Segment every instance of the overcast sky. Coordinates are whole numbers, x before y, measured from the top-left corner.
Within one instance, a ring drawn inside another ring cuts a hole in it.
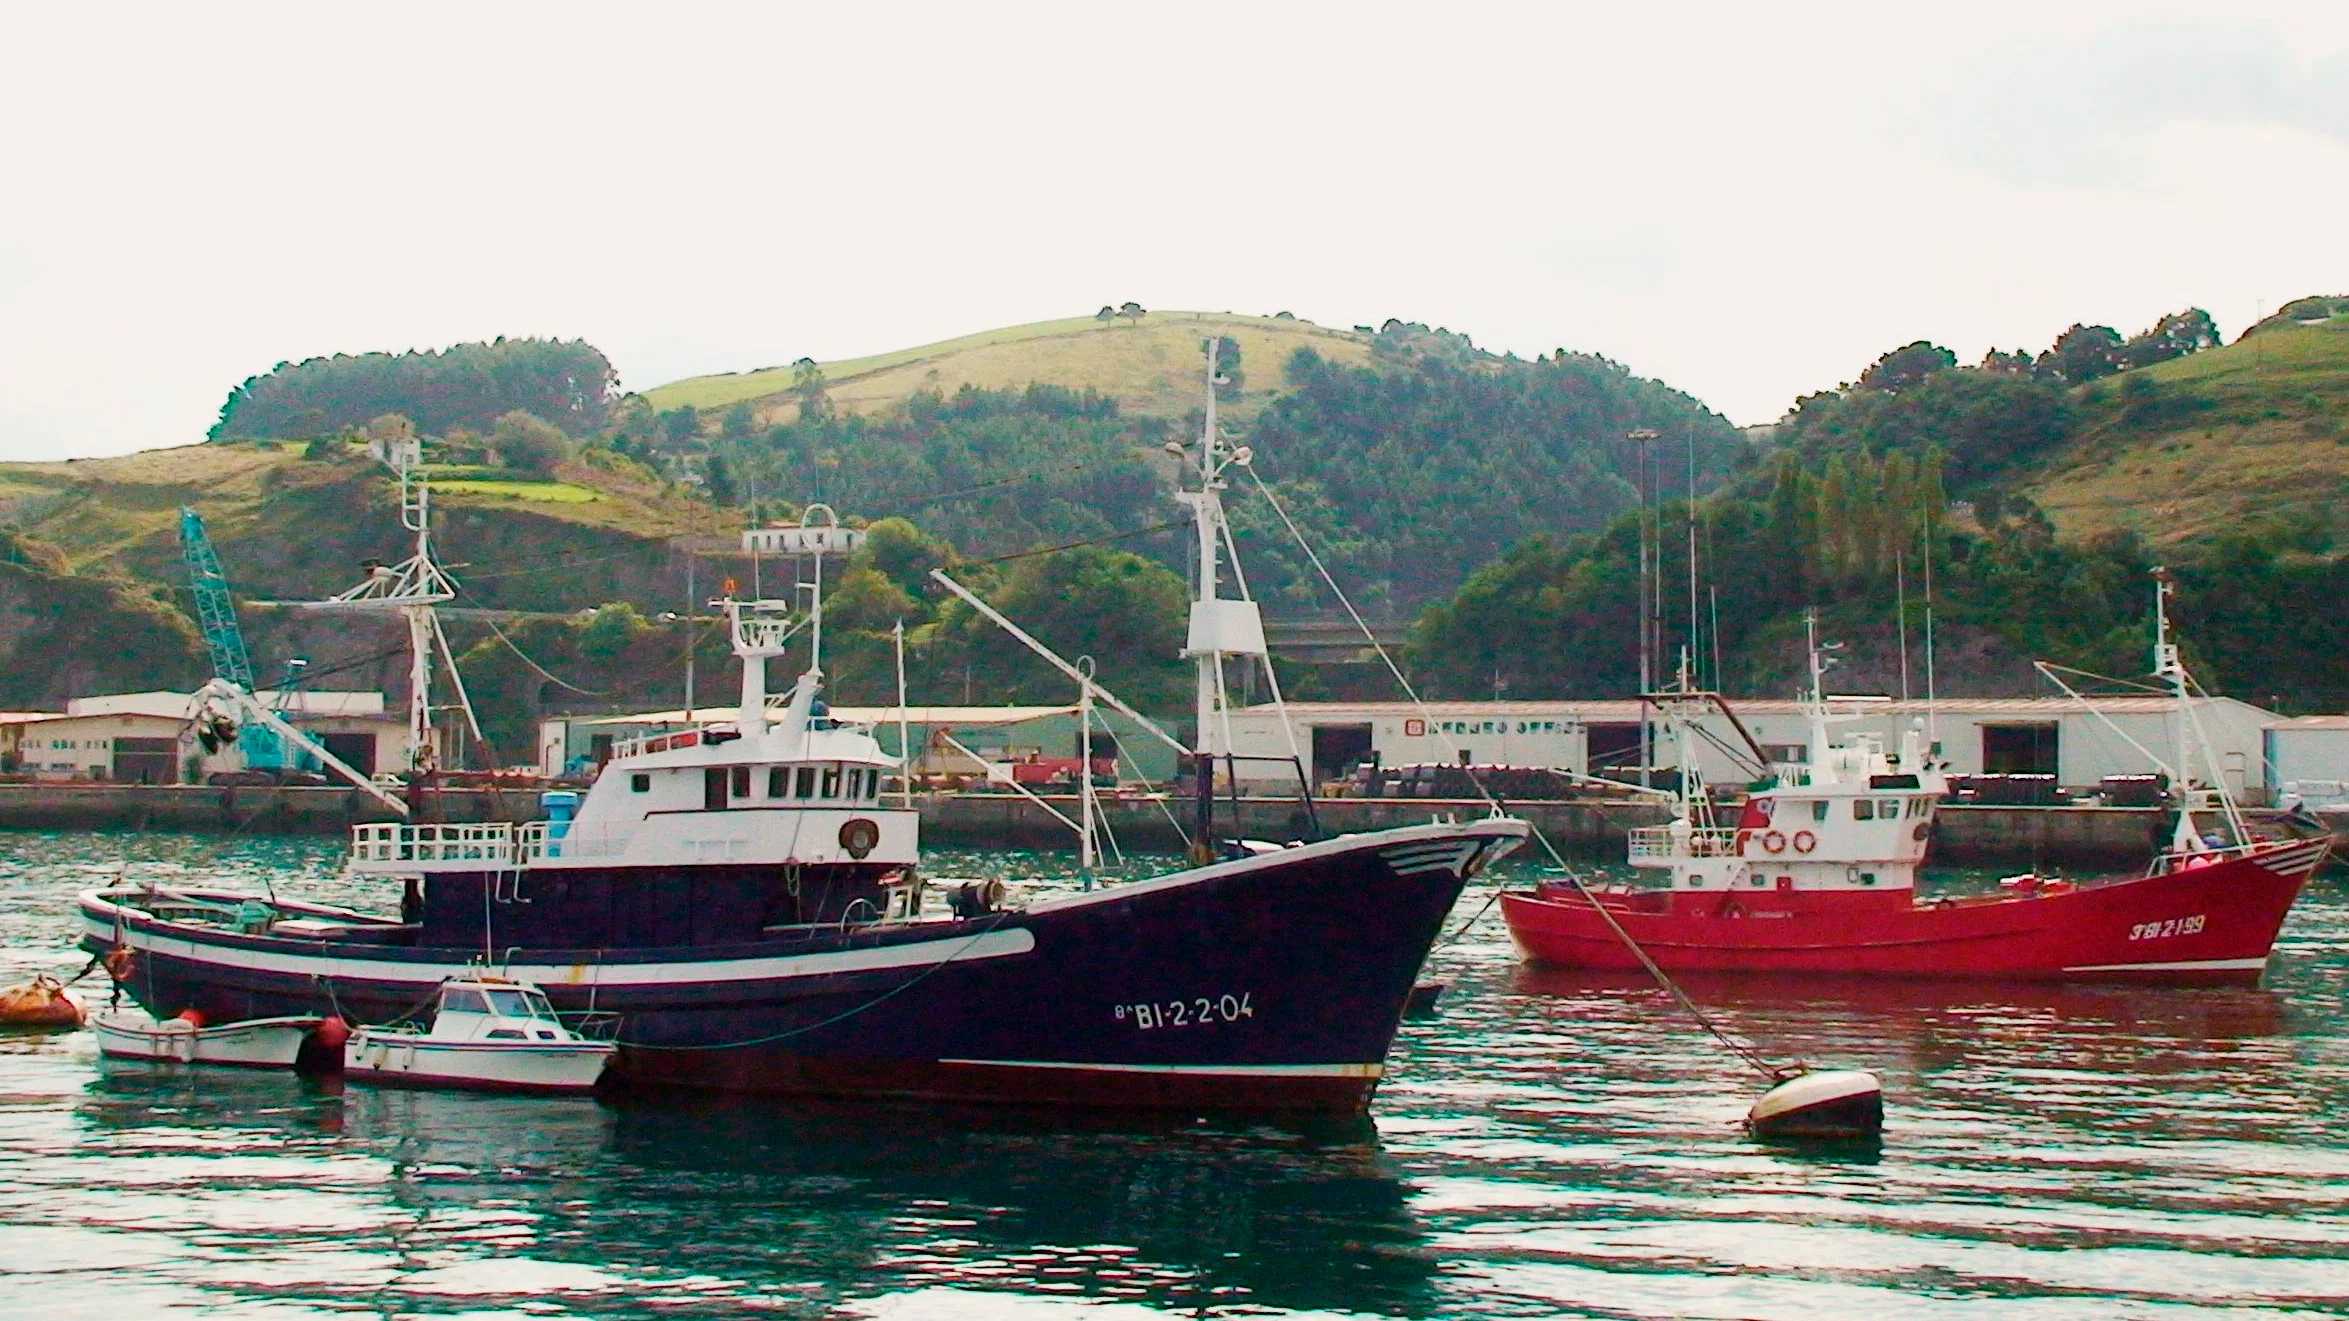
[[[1961,6],[1610,5],[856,6],[83,6],[0,1],[0,459],[109,454],[200,440],[230,387],[282,360],[524,334],[588,338],[636,389],[703,372],[853,356],[1135,299],[1150,307],[1293,313],[1330,325],[1425,320],[1528,357],[1559,346],[1603,354],[1695,394],[1741,424],[1775,419],[1797,395],[1850,379],[1882,350],[1925,336],[1973,360],[1990,346],[2042,348],[2075,320],[2136,330],[2170,309],[2204,306],[2229,335],[2289,297],[2349,291],[2349,5],[1969,4]]]

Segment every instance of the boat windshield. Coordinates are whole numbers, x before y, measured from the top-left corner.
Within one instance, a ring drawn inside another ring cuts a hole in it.
[[[554,1015],[541,994],[516,990],[499,990],[485,991],[493,1012],[504,1017],[553,1019]]]
[[[440,1007],[441,1012],[457,1012],[485,1014],[491,1012],[479,991],[462,988],[451,988],[443,992]]]

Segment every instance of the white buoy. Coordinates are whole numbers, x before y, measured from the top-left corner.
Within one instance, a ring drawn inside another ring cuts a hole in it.
[[[1806,1072],[1775,1086],[1755,1103],[1745,1120],[1748,1131],[1757,1138],[1856,1139],[1879,1137],[1884,1122],[1881,1080],[1871,1072],[1852,1070]]]

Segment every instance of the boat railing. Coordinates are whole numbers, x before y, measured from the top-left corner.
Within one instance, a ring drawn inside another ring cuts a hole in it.
[[[1629,858],[1634,859],[1665,859],[1681,857],[1733,857],[1738,855],[1737,840],[1738,830],[1734,828],[1680,828],[1669,826],[1637,828],[1630,832]]]
[[[626,854],[635,832],[635,825],[582,825],[567,821],[534,821],[517,828],[515,857],[518,864],[527,867],[551,859],[613,858]]]
[[[489,823],[390,823],[366,824],[353,827],[351,863],[361,865],[421,865],[467,863],[510,864],[514,855],[514,827],[508,822]]]
[[[615,760],[699,746],[703,742],[704,731],[697,728],[645,736],[616,742],[610,755]]]

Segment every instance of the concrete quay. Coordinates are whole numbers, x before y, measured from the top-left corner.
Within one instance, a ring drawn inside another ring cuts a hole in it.
[[[167,786],[77,783],[0,784],[0,828],[173,830],[339,834],[355,823],[398,819],[383,806],[358,791],[339,787]],[[2168,831],[2168,813],[2156,808],[1944,806],[1940,809],[1931,859],[1934,863],[2132,868],[2144,862]],[[916,796],[926,843],[967,847],[1070,847],[1071,831],[1036,805],[1013,794],[934,794]],[[1594,861],[1621,857],[1628,831],[1668,819],[1664,805],[1633,799],[1510,803],[1508,809],[1533,821],[1560,849]],[[1318,801],[1316,808],[1324,833],[1351,833],[1424,823],[1442,816],[1463,821],[1486,815],[1486,805],[1476,800],[1346,798]],[[1195,807],[1182,799],[1103,796],[1099,804],[1111,831],[1127,850],[1171,852],[1179,848]],[[528,821],[540,816],[535,789],[444,788],[430,791],[424,816],[444,822]],[[1302,838],[1309,823],[1295,798],[1263,797],[1238,801],[1218,800],[1218,832],[1278,841]],[[1079,810],[1073,794],[1044,799],[1072,819]]]

